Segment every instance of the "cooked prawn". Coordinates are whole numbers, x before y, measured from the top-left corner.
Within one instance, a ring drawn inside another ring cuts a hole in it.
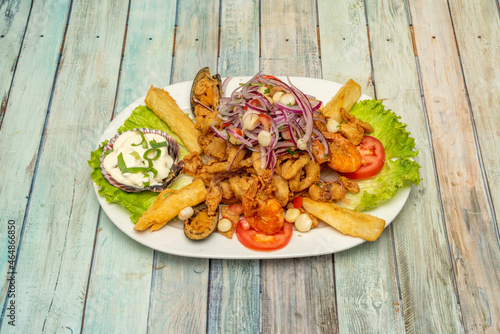
[[[326,132],[325,136],[328,141],[330,149],[328,164],[329,167],[338,172],[348,173],[356,171],[361,165],[362,160],[361,158],[361,154],[355,145],[354,145],[346,138],[336,133],[332,133]],[[318,153],[321,157],[322,152],[324,156],[326,152],[320,143],[321,148],[317,146]],[[323,149],[321,153],[321,149]]]
[[[284,224],[284,210],[280,203],[275,198],[271,198],[264,202],[259,208],[256,214],[253,215],[246,218],[251,227],[265,234],[273,234],[279,231],[283,228]]]

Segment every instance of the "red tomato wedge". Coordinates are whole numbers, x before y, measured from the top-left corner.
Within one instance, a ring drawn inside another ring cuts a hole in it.
[[[243,212],[243,208],[241,203],[235,203],[230,205],[229,204],[228,210],[234,213],[235,214],[242,214]]]
[[[271,118],[267,115],[263,114],[259,114],[259,119],[261,123],[262,123],[266,131],[269,131],[271,124]]]
[[[291,239],[293,232],[293,228],[291,223],[285,222],[283,229],[279,232],[269,235],[261,233],[250,227],[245,218],[242,218],[236,227],[236,234],[239,241],[246,247],[254,250],[263,251],[267,251],[276,250],[285,247]]]
[[[293,201],[293,207],[297,209],[300,209],[302,206],[302,197],[295,197]]]
[[[278,81],[282,82],[281,80],[274,76],[270,75],[266,75],[263,77],[267,80],[270,79],[274,79]]]
[[[362,163],[360,168],[354,172],[350,173],[341,173],[342,175],[347,177],[351,179],[363,179],[371,177],[375,175],[380,172],[384,165],[385,161],[385,151],[381,142],[377,138],[370,136],[364,136],[358,148],[361,154],[362,158]]]

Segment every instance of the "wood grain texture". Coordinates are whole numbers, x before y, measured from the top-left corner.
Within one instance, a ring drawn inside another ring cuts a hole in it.
[[[500,294],[500,259],[498,243],[493,218],[480,168],[470,112],[452,24],[446,1],[433,2],[429,1],[409,1],[414,29],[416,50],[418,55],[424,96],[434,149],[435,163],[440,189],[444,216],[460,305],[463,325],[466,332],[489,332],[494,333],[500,331],[500,304],[497,298]]]
[[[290,75],[312,77],[320,77],[321,69],[319,57],[319,51],[317,31],[317,21],[316,16],[317,10],[315,1],[308,0],[299,2],[289,1],[267,1],[261,2],[261,68],[274,75]]]
[[[208,325],[207,332],[212,333],[256,333],[260,331],[260,262],[256,260],[211,260],[210,271],[208,310]],[[239,1],[222,1],[221,6],[221,26],[219,72],[222,77],[244,75],[252,75],[258,72],[259,66],[259,20],[248,20],[248,16],[258,18],[259,6],[259,1],[237,0]]]
[[[208,259],[201,259],[173,256],[161,253],[156,253],[155,267],[158,269],[153,273],[152,294],[149,317],[148,330],[152,333],[195,333],[206,332],[208,310],[207,310],[209,263]],[[218,51],[219,1],[206,1],[201,3],[197,1],[179,1],[177,11],[177,29],[175,51],[172,73],[172,83],[192,80],[199,69],[208,65],[214,73],[216,72]]]
[[[128,6],[96,1],[73,1],[72,9],[61,62],[53,97],[43,146],[30,203],[22,246],[18,262],[18,286],[23,288],[16,301],[19,308],[17,316],[18,326],[14,331],[26,333],[54,332],[58,330],[80,331],[83,307],[97,222],[98,206],[88,173],[87,159],[106,123],[101,120],[110,118],[114,100]]]
[[[367,242],[353,249],[335,254],[335,278],[339,328],[340,332],[351,333],[363,332],[376,333],[397,333],[403,331],[403,319],[399,297],[391,234],[389,226],[378,240],[372,243]],[[365,9],[362,2],[356,1],[344,1],[342,2],[319,2],[319,16],[322,56],[322,64],[323,72],[327,79],[343,83],[352,78],[361,85],[363,93],[374,96],[369,47],[365,15]],[[398,224],[397,218],[392,224]]]
[[[89,284],[83,328],[84,332],[132,333],[147,333],[147,328],[152,274],[154,267],[153,250],[134,241],[118,229],[102,211],[95,247],[91,278]],[[138,98],[146,93],[151,84],[162,87],[169,83],[175,29],[176,1],[131,1],[123,59],[116,104],[116,112],[120,111]]]
[[[57,8],[50,4],[39,1],[34,3],[31,15],[31,23],[19,22],[18,16],[28,16],[26,6],[11,2],[2,4],[3,18],[10,22],[3,21],[4,26],[0,29],[6,37],[0,39],[0,54],[10,49],[9,56],[2,57],[0,71],[12,69],[13,55],[17,56],[17,51],[20,41],[16,44],[12,34],[16,34],[16,30],[22,30],[20,24],[27,26],[24,38],[24,46],[18,60],[18,67],[11,87],[10,83],[13,73],[1,72],[0,81],[8,78],[9,101],[5,103],[6,112],[0,135],[0,144],[2,148],[0,156],[0,168],[4,176],[0,180],[0,216],[2,220],[0,227],[0,249],[7,251],[9,238],[7,221],[14,220],[16,250],[19,250],[21,232],[36,164],[40,142],[53,86],[53,82],[65,29],[70,1],[58,4]],[[0,262],[0,280],[2,284],[0,305],[4,305],[8,284],[6,280],[7,272],[13,270],[3,258]]]
[[[318,257],[261,261],[262,279],[262,333],[331,333],[337,331],[337,324],[334,281],[332,262],[332,255]],[[316,1],[267,1],[261,3],[261,36],[262,68],[264,72],[274,75],[321,77],[316,16]],[[275,13],[280,13],[279,19]]]
[[[416,146],[419,151],[418,161],[421,166],[420,173],[422,180],[420,186],[414,186],[407,203],[392,226],[394,237],[398,274],[403,304],[402,308],[406,331],[410,333],[460,332],[461,328],[459,311],[455,291],[445,232],[442,223],[442,218],[435,176],[431,149],[420,92],[418,75],[411,34],[407,8],[404,2],[390,1],[366,1],[370,40],[375,85],[378,99],[384,99],[384,105],[399,115],[416,141]]]
[[[8,97],[18,57],[20,53],[30,13],[31,7],[30,2],[18,0],[19,1],[3,1],[0,5],[0,59],[2,60],[0,68],[0,129],[2,126],[3,120],[7,105]]]
[[[186,1],[179,1],[177,29],[175,52],[173,67],[172,83],[193,80],[197,72],[202,68],[208,66],[212,72],[216,73],[217,64],[219,33],[219,9],[220,2],[211,0],[200,3],[192,0]]]
[[[365,15],[363,2],[350,0],[348,1],[330,1],[318,0],[318,9],[319,31],[321,45],[321,62],[323,79],[334,81],[344,84],[347,80],[352,79],[361,85],[363,93],[373,96],[373,86],[371,78],[371,66]]]
[[[500,69],[498,65],[500,61],[500,20],[495,1],[484,1],[480,2],[468,1],[458,1],[454,0],[449,3],[453,21],[455,34],[460,52],[462,66],[467,86],[468,95],[472,110],[482,158],[487,178],[496,217],[497,229],[500,218],[500,177],[498,166],[500,151],[499,141],[500,135],[497,124],[500,124],[500,113],[498,109],[500,102]]]

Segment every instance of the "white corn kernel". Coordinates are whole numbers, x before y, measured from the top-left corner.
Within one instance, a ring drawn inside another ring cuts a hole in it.
[[[228,232],[232,227],[232,222],[227,218],[222,218],[218,223],[217,227],[220,232]]]
[[[293,95],[289,93],[288,93],[281,96],[280,101],[281,104],[286,105],[295,105],[296,103],[295,99]]]
[[[260,145],[266,147],[267,147],[270,145],[271,141],[271,137],[272,137],[270,132],[263,130],[261,131],[260,131],[257,138]]]
[[[243,130],[248,130],[250,131],[256,128],[260,122],[259,117],[259,113],[253,110],[249,110],[244,113],[242,121],[243,125]]]
[[[186,220],[190,218],[194,213],[194,212],[193,208],[189,206],[180,211],[178,215],[178,218],[182,220]]]
[[[290,223],[294,223],[296,221],[300,214],[300,210],[295,208],[294,208],[287,210],[285,216],[285,220]]]
[[[279,102],[281,98],[284,94],[284,92],[280,91],[279,91],[275,93],[272,98],[274,101],[278,101]]]
[[[310,231],[310,230],[312,226],[312,220],[309,216],[309,215],[305,213],[299,215],[295,222],[295,226],[298,231],[304,233]]]
[[[307,143],[305,139],[302,138],[297,141],[297,148],[300,150],[306,150],[307,148]]]
[[[328,118],[326,123],[327,131],[333,133],[334,133],[338,132],[339,128],[339,122],[332,118]]]

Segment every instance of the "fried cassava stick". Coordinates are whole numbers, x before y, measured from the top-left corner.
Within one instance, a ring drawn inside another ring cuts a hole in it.
[[[200,136],[200,132],[196,128],[194,122],[183,112],[168,92],[162,89],[151,86],[145,99],[146,105],[161,119],[166,122],[169,127],[179,136],[183,143],[190,152],[195,152],[202,153],[202,149],[198,143],[198,137]]]
[[[384,229],[385,225],[385,221],[369,214],[354,211],[343,208],[334,203],[315,201],[309,198],[303,198],[302,206],[309,213],[325,222],[344,234],[355,237],[359,237],[369,241],[374,241],[380,236]]]

